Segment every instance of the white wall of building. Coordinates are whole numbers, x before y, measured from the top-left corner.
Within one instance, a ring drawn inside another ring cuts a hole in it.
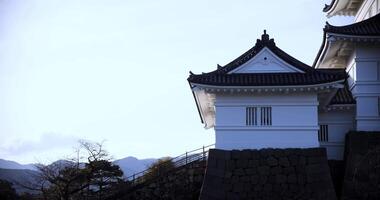
[[[374,16],[380,12],[380,0],[365,0],[359,9],[355,17],[355,22],[357,22],[362,21],[371,17]]]
[[[343,106],[341,107],[337,106],[336,109],[328,111],[319,111],[319,125],[328,125],[328,142],[320,142],[320,147],[326,147],[328,159],[339,160],[343,160],[344,149],[345,135],[350,131],[355,130],[354,124],[355,120],[355,107],[348,107]]]
[[[292,94],[258,94],[250,95],[228,94],[217,94],[216,98],[215,107],[216,122],[215,126],[216,138],[216,148],[225,149],[243,149],[278,148],[298,148],[319,147],[317,131],[318,133],[318,106],[317,95],[312,93],[306,94],[294,93]],[[246,126],[246,107],[268,107],[272,107],[272,125],[268,126]]]
[[[361,44],[356,46],[355,51],[351,57],[347,70],[350,77],[349,80],[349,86],[357,103],[356,116],[356,126],[358,131],[380,131],[380,61],[380,48],[374,44]]]

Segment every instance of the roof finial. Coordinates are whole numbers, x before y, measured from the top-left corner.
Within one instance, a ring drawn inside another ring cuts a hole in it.
[[[262,36],[261,40],[264,41],[269,41],[269,35],[267,34],[265,28],[264,30],[264,34]]]

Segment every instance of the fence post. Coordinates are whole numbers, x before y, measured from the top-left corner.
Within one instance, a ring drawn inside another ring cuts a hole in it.
[[[186,165],[188,161],[187,159],[188,159],[187,155],[188,155],[187,151],[185,154],[185,161]]]
[[[203,160],[205,160],[205,149],[204,144],[202,148],[203,152]]]
[[[135,183],[135,172],[133,175],[133,183]]]

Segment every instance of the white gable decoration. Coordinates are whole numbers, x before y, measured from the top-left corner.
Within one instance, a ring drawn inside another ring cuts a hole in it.
[[[255,56],[245,63],[239,67],[229,72],[229,74],[234,73],[281,73],[298,72],[302,73],[304,72],[297,68],[290,65],[274,54],[271,50],[266,47],[265,47]]]

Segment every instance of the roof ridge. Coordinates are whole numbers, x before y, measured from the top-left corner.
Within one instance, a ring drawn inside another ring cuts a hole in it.
[[[209,73],[226,73],[235,69],[242,65],[255,56],[264,48],[266,47],[277,56],[289,64],[305,72],[307,72],[312,70],[314,69],[310,66],[302,62],[288,54],[277,46],[273,38],[270,38],[265,29],[264,28],[264,32],[261,36],[261,39],[257,39],[255,45],[247,51],[238,57],[222,67],[218,65],[217,69]]]

